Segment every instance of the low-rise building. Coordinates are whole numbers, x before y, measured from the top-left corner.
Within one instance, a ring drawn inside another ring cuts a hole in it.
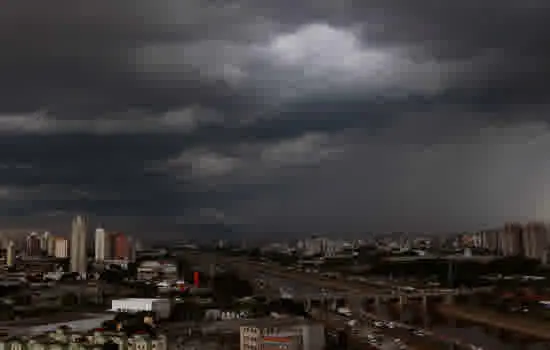
[[[55,237],[54,242],[54,253],[53,255],[57,258],[68,258],[69,256],[69,243],[68,239],[61,237]]]
[[[136,313],[144,311],[155,313],[154,314],[157,319],[165,319],[170,317],[171,311],[171,303],[169,299],[163,298],[129,298],[125,299],[116,299],[112,300],[111,311],[119,312],[132,313]]]
[[[291,350],[321,350],[325,348],[324,326],[318,323],[309,322],[305,320],[298,320],[294,318],[287,318],[283,319],[268,319],[254,320],[249,323],[240,326],[240,350],[257,350],[271,348],[278,346]]]
[[[147,281],[158,280],[174,281],[178,280],[178,275],[177,266],[173,263],[166,261],[159,261],[151,260],[142,262],[137,269],[137,280]]]

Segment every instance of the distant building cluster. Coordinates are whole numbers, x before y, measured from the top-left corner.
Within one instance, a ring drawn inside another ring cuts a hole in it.
[[[548,256],[550,245],[550,226],[539,222],[530,222],[524,225],[520,223],[506,223],[502,229],[488,230],[479,232],[465,236],[466,244],[475,248],[482,248],[501,256],[522,256],[528,258],[540,260],[546,264],[548,261]]]
[[[284,253],[295,252],[305,257],[312,256],[334,257],[354,247],[354,243],[341,240],[334,240],[324,237],[319,237],[316,236],[297,241],[294,246],[282,243],[272,243],[266,246],[262,250],[265,252],[277,252]]]
[[[120,232],[115,233],[109,232],[102,228],[97,228],[93,242],[88,239],[88,224],[84,217],[76,216],[72,221],[70,237],[53,235],[49,232],[32,232],[26,235],[20,233],[16,235],[0,234],[0,257],[3,261],[6,268],[14,268],[19,262],[24,261],[23,265],[28,266],[41,260],[55,261],[51,259],[69,259],[68,270],[84,278],[87,274],[91,244],[93,244],[95,251],[93,255],[93,260],[100,263],[115,264],[125,264],[135,261],[136,251],[139,247],[139,242],[134,241],[132,237]]]
[[[132,238],[122,233],[114,233],[106,232],[102,227],[95,230],[95,261],[100,262],[106,262],[114,260],[118,260],[135,261],[136,248],[137,248]]]

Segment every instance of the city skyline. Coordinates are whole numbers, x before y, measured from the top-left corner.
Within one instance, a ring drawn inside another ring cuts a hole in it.
[[[25,0],[9,4],[2,9],[0,39],[4,54],[0,60],[0,135],[7,146],[0,148],[0,228],[46,227],[52,231],[66,230],[73,215],[80,214],[137,236],[175,239],[193,235],[269,237],[272,232],[352,233],[402,231],[452,232],[497,227],[508,221],[550,220],[550,174],[548,112],[550,51],[543,41],[548,31],[549,14],[538,0],[526,4],[488,0],[481,5],[471,0],[441,3],[367,0],[363,2],[310,0],[298,4],[285,1],[237,1],[205,7],[198,1],[123,2],[116,10],[100,1],[77,1],[42,4],[35,0]]]

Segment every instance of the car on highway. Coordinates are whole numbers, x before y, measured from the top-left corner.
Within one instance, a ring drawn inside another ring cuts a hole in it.
[[[394,338],[393,341],[397,346],[399,350],[403,350],[408,349],[408,346],[399,338]]]

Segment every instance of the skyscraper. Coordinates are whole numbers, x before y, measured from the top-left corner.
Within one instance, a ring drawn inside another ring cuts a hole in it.
[[[525,227],[523,234],[523,240],[524,256],[528,258],[537,259],[541,260],[548,246],[548,235],[547,228],[545,224],[541,222],[529,222]]]
[[[44,232],[40,237],[40,249],[43,251],[47,251],[47,244],[49,236],[50,235],[49,232]]]
[[[44,232],[41,238],[41,240],[40,247],[42,251],[46,253],[47,256],[54,256],[55,254],[55,238],[48,232]]]
[[[524,227],[519,223],[506,223],[503,232],[499,236],[499,246],[501,251],[501,255],[506,256],[510,256],[523,255],[524,251],[523,244],[523,233]]]
[[[6,265],[9,267],[14,266],[16,257],[15,244],[14,242],[10,240],[8,244],[7,249],[6,256],[7,254],[6,261]]]
[[[100,262],[111,258],[111,240],[109,236],[103,228],[97,228],[95,232],[95,260]]]
[[[86,224],[84,220],[81,216],[78,216],[73,219],[72,225],[71,244],[71,272],[79,273],[84,278],[87,271],[87,262],[86,239]]]
[[[40,256],[41,254],[41,240],[37,233],[33,232],[26,238],[26,256],[33,257]]]
[[[117,259],[128,259],[130,254],[129,247],[128,237],[123,233],[118,233],[115,237],[115,256],[113,256]]]
[[[54,245],[55,247],[54,252],[54,256],[57,258],[67,258],[69,255],[69,243],[67,239],[62,237],[56,237],[54,240]]]

